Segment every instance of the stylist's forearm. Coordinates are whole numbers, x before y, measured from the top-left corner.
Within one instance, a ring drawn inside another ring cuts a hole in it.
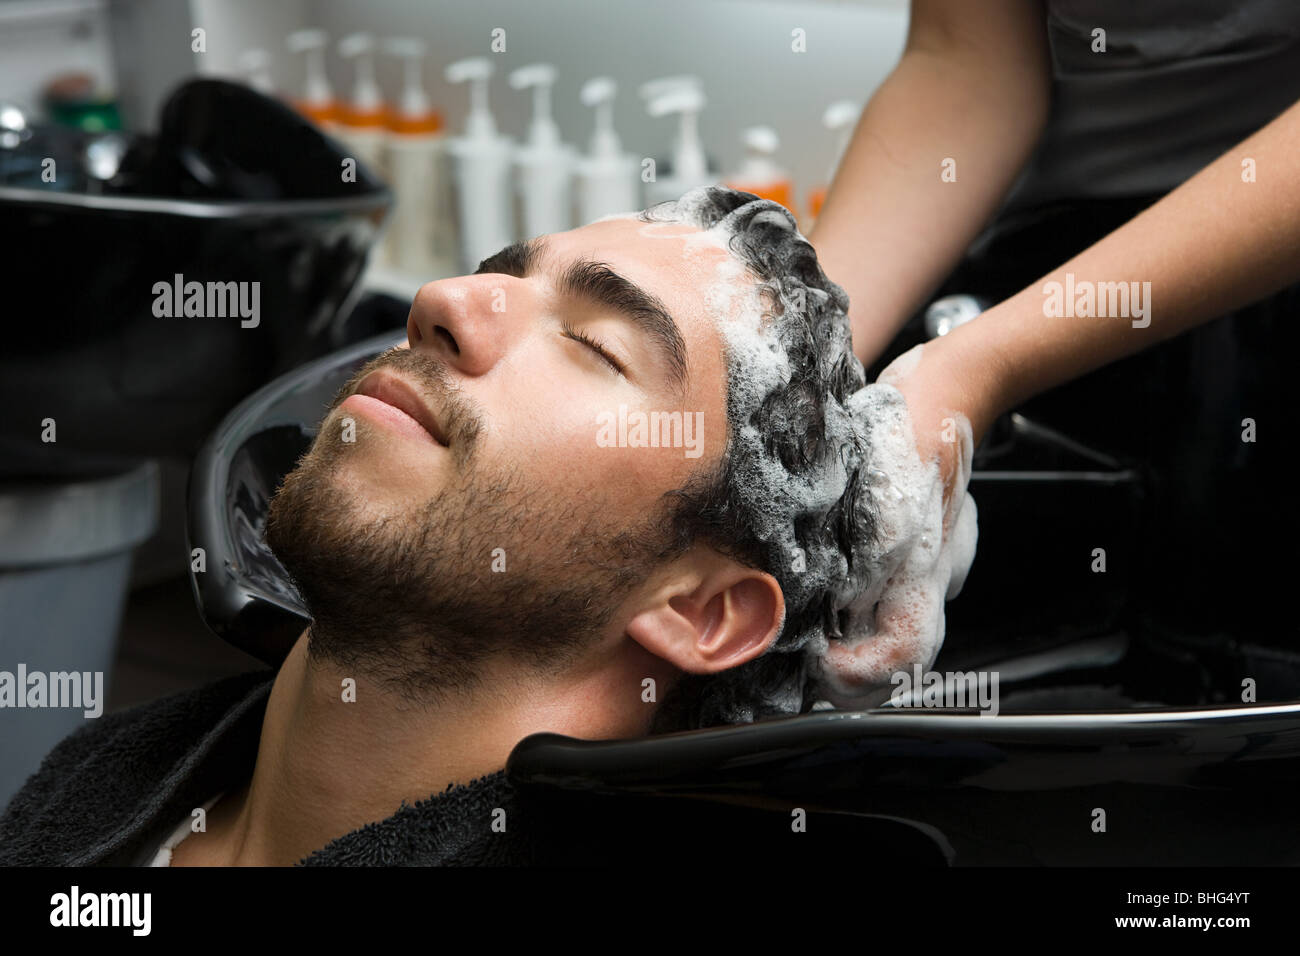
[[[1032,285],[926,347],[971,381],[997,382],[992,411],[1008,410],[1029,397],[1264,297],[1300,280],[1300,106],[1298,102],[1267,126],[1214,162],[1147,210]],[[1129,303],[1128,314],[1098,317],[1103,308],[1111,313],[1108,294],[1097,293],[1091,317],[1085,317],[1087,288],[1104,289],[1102,283],[1123,283],[1142,297]],[[1063,292],[1076,289],[1073,303]]]
[[[827,275],[849,293],[855,352],[866,365],[872,363],[954,266],[1007,192],[1041,132],[1048,104],[1048,74],[1041,38],[1041,12],[1036,22],[1016,3],[989,5],[984,8],[914,4],[912,34],[902,60],[865,107],[810,238]],[[961,33],[939,16],[972,18]],[[950,160],[955,181],[944,181],[944,160]]]

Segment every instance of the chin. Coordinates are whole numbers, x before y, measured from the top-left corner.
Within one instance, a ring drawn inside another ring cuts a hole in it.
[[[344,503],[355,503],[359,511],[374,512],[364,505],[386,504],[409,511],[413,498],[423,498],[422,489],[435,464],[429,456],[367,423],[356,421],[355,442],[344,442],[336,422],[327,422],[309,451],[286,481],[287,486],[293,476],[302,473],[297,482],[314,484],[313,495],[321,498],[329,491],[330,503],[322,505],[336,509]]]

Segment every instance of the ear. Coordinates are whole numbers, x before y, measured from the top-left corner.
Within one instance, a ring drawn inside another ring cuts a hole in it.
[[[771,574],[745,566],[709,548],[698,547],[669,565],[626,626],[626,634],[647,650],[687,673],[706,674],[728,670],[763,654],[778,636],[784,620],[784,601],[780,585]]]

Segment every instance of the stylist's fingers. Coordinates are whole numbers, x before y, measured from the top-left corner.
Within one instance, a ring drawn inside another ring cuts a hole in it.
[[[973,439],[969,424],[963,417],[952,415],[941,419],[939,430],[939,443],[935,446],[943,483],[944,508],[943,533],[945,540],[951,537],[959,514],[969,505],[972,512],[974,508],[973,501],[967,491],[972,472],[973,458]]]
[[[974,555],[976,508],[966,489],[970,477],[973,445],[970,428],[962,416],[933,407],[930,392],[913,373],[919,349],[893,362],[877,383],[855,396],[855,413],[863,416],[871,462],[869,493],[875,522],[873,551],[868,562],[864,590],[849,604],[843,636],[828,640],[820,661],[823,696],[836,707],[863,708],[877,705],[889,696],[892,676],[915,666],[930,667],[937,656],[944,640],[944,602],[960,590]]]
[[[944,518],[943,534],[949,534],[962,504],[971,473],[974,445],[970,423],[964,415],[936,400],[934,382],[926,380],[920,369],[923,346],[919,345],[900,356],[881,373],[879,382],[896,387],[904,399],[910,416],[918,456],[923,463],[936,465],[943,485]]]
[[[831,642],[825,657],[827,685],[830,690],[831,703],[838,707],[872,707],[888,697],[893,675],[918,665],[926,669],[937,654],[943,639],[944,620],[942,610],[947,582],[939,583],[929,571],[933,558],[930,548],[919,544],[884,588],[875,609],[874,625],[868,635]]]
[[[917,663],[927,666],[942,639],[942,604],[949,582],[936,572],[942,550],[943,503],[938,471],[932,469],[928,481],[920,488],[903,490],[885,476],[870,487],[877,506],[877,533],[880,549],[872,562],[868,586],[850,609],[848,634],[829,642],[824,658],[823,675],[831,703],[840,707],[870,707],[889,695],[878,692],[889,684],[893,674]]]
[[[964,491],[955,497],[957,509],[950,528],[945,529],[946,546],[949,552],[947,558],[949,563],[948,582],[945,600],[951,600],[959,595],[974,559],[978,536],[977,507],[972,496]]]

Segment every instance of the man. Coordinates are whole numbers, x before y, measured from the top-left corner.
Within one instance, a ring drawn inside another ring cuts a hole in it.
[[[528,857],[503,765],[518,740],[542,730],[596,740],[805,712],[820,698],[842,706],[868,702],[893,670],[929,664],[943,633],[930,605],[893,608],[879,593],[885,578],[919,573],[942,594],[963,578],[971,553],[936,559],[935,548],[957,513],[942,514],[938,480],[901,490],[907,467],[882,469],[891,440],[913,453],[897,392],[868,390],[851,350],[844,292],[826,279],[784,208],[731,189],[703,188],[638,216],[618,217],[502,250],[471,275],[425,285],[408,316],[408,347],[387,351],[358,372],[330,407],[312,447],[276,493],[266,538],[298,586],[314,618],[275,675],[248,675],[106,719],[60,745],[0,819],[0,862],[219,864],[501,862]],[[935,545],[921,569],[896,557],[925,507]],[[916,631],[923,615],[925,640],[909,640],[891,621]]]

